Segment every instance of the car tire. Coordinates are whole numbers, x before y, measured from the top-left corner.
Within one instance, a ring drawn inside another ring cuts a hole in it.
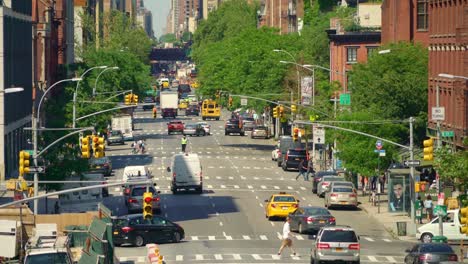
[[[229,133],[225,132],[225,136],[229,135],[227,134]]]
[[[283,166],[281,164],[281,162],[277,162],[277,166],[279,167]]]
[[[241,136],[245,136],[245,132],[241,132],[240,135]]]
[[[180,243],[181,240],[181,236],[179,232],[175,232],[173,238],[172,242],[176,243]]]
[[[301,223],[299,223],[298,228],[298,233],[303,234],[306,232],[304,231]]]
[[[134,243],[133,244],[137,247],[141,247],[145,245],[145,242],[143,237],[138,235],[137,235],[134,240]]]
[[[216,118],[217,121],[221,120],[219,119],[221,118]]]
[[[422,243],[431,243],[432,241],[432,239],[433,235],[429,233],[424,233],[422,234],[420,239]]]
[[[203,192],[203,188],[201,187],[196,188],[195,190],[198,194],[202,194]]]

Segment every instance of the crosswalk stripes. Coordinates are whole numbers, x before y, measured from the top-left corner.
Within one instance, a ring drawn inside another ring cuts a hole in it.
[[[262,185],[258,186],[248,185],[239,185],[221,184],[219,185],[207,184],[204,189],[209,190],[224,190],[222,191],[235,190],[239,191],[246,190],[254,190],[271,191],[275,191],[283,189],[294,190],[298,188],[291,186],[282,187],[275,185]],[[164,177],[162,178],[156,177],[152,179],[157,183],[156,188],[161,191],[167,193],[171,190],[171,185],[162,185],[159,181],[164,180],[170,181],[172,179],[169,177]],[[121,187],[114,187],[112,191],[117,192],[123,191]],[[303,189],[300,190],[306,190],[305,188]]]
[[[289,261],[297,261],[303,263],[304,260],[309,260],[309,254],[293,256],[286,253],[280,256],[276,254],[264,254],[256,253],[252,254],[240,253],[217,253],[215,254],[204,254],[182,255],[164,255],[164,261],[167,263],[185,263],[189,262],[220,261],[256,261],[260,262],[267,261],[278,261],[279,264],[286,259]],[[401,263],[405,260],[403,255],[395,256],[367,255],[361,255],[360,258],[361,263],[387,263],[391,264],[396,263]],[[122,262],[145,263],[145,257],[137,256],[131,257],[118,257],[119,261]]]
[[[282,235],[279,231],[275,233],[267,234],[245,235],[229,235],[229,236],[225,234],[216,236],[210,235],[187,236],[185,239],[187,241],[204,241],[227,240],[282,240]],[[384,241],[388,243],[392,243],[392,240],[385,238],[373,238],[366,236],[361,236],[361,238],[366,240],[370,242],[380,241]],[[293,239],[298,240],[309,240],[308,235],[294,234]]]

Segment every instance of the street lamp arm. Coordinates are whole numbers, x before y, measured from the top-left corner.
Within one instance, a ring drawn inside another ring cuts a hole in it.
[[[93,116],[99,114],[111,111],[113,111],[128,108],[137,107],[137,105],[132,105],[128,106],[121,106],[113,108],[100,111],[96,112],[80,117],[76,119],[77,121],[80,120]],[[152,105],[154,105],[153,103]]]
[[[86,131],[93,131],[94,129],[94,127],[88,127],[70,133],[62,137],[61,137],[53,142],[43,149],[38,153],[32,158],[36,158],[40,156],[51,147],[53,146],[62,140],[70,136]]]
[[[78,82],[82,79],[80,78],[70,78],[72,79],[67,79],[61,80],[55,83],[48,88],[43,94],[40,100],[38,105],[37,118],[39,120],[41,106],[43,101],[45,97],[52,88],[61,83],[71,81],[78,81]]]
[[[108,68],[107,68],[100,72],[97,77],[95,81],[95,84],[93,90],[92,95],[95,96],[97,88],[97,84],[100,77],[103,73],[109,70],[116,70],[120,68],[118,67],[110,67]]]
[[[263,98],[256,97],[243,95],[234,94],[230,94],[230,96],[234,97],[249,98],[251,99],[263,101],[278,105],[280,105],[281,104],[277,101],[268,100]],[[286,108],[291,109],[291,107],[287,106],[283,106]]]

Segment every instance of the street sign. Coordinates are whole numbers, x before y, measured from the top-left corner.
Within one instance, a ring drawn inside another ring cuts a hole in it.
[[[240,101],[242,106],[246,106],[248,102],[246,98],[242,98]]]
[[[441,134],[442,137],[454,137],[454,131],[442,131]]]
[[[380,150],[379,155],[381,157],[385,157],[386,155],[386,154],[385,150]]]
[[[381,140],[377,140],[376,143],[376,149],[381,150],[383,146],[383,144]]]
[[[23,150],[28,153],[32,156],[33,154],[33,150]]]
[[[411,167],[420,166],[420,160],[405,160],[404,162],[405,166]]]
[[[45,173],[45,167],[30,167],[30,171],[28,172],[33,173]]]
[[[344,105],[349,106],[351,104],[350,95],[349,93],[343,93],[345,94],[340,94],[340,98],[339,96],[340,101],[340,105]]]
[[[442,121],[445,120],[445,108],[443,107],[432,107],[432,111],[431,112],[432,120],[438,121]]]
[[[433,214],[435,215],[442,216],[446,216],[447,214],[447,206],[441,205],[437,205],[434,207],[434,211]]]
[[[316,144],[324,144],[325,142],[325,129],[323,127],[315,126],[313,128],[313,142]]]

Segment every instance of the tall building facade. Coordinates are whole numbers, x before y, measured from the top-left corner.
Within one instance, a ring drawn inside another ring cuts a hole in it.
[[[0,1],[0,135],[0,181],[17,175],[18,159],[18,154],[20,150],[33,148],[28,142],[31,137],[31,133],[22,128],[31,126],[32,101],[33,89],[33,51],[32,38],[33,34],[32,15],[32,0],[17,1],[13,0]],[[5,89],[11,87],[21,87],[25,90],[15,93],[5,93]]]
[[[278,28],[280,30],[280,34],[286,34],[300,31],[301,27],[302,20],[304,15],[304,4],[303,0],[262,0],[260,3],[260,9],[258,13],[259,26],[265,26]]]

